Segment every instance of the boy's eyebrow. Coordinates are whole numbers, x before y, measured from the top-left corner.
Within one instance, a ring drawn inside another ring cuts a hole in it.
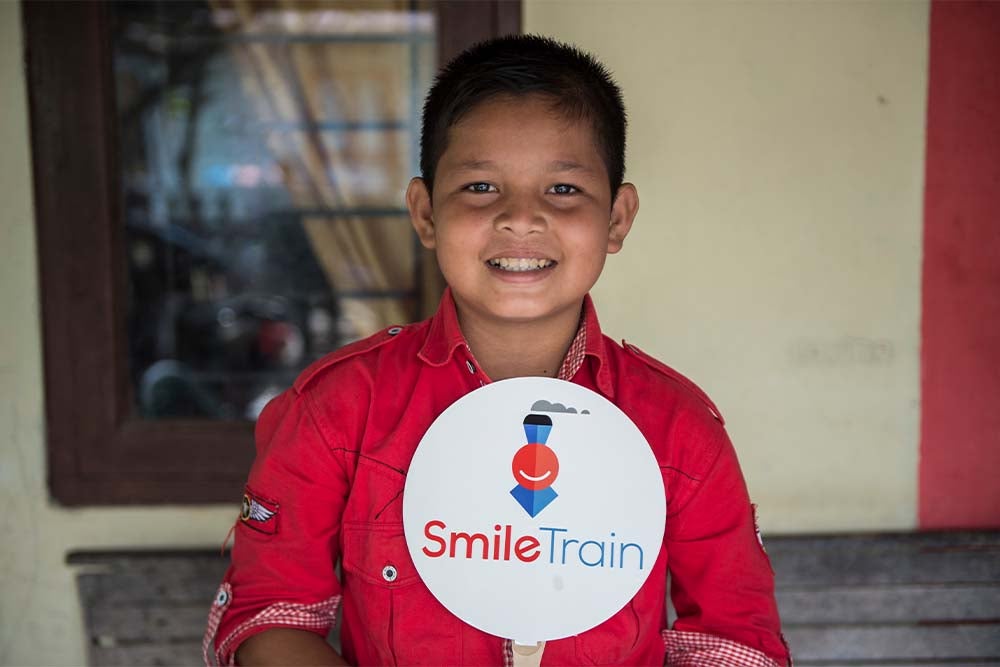
[[[456,165],[456,169],[465,171],[466,170],[470,171],[483,170],[496,170],[497,166],[494,162],[487,160],[467,160],[461,162]]]
[[[594,170],[590,167],[573,161],[568,161],[558,160],[549,164],[551,170],[563,172],[570,171],[593,173]]]

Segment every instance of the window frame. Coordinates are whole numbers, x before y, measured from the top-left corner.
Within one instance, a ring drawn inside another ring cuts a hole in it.
[[[124,241],[118,170],[114,88],[108,9],[105,3],[22,2],[31,137],[44,366],[49,492],[63,506],[236,502],[254,455],[251,423],[234,421],[144,420],[132,416],[128,373]],[[520,31],[521,0],[478,0],[434,2],[438,28],[438,62],[443,63],[475,41]]]

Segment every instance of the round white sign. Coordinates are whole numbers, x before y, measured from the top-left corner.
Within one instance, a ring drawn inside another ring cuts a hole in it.
[[[662,478],[649,445],[633,422],[616,406],[598,394],[568,381],[532,377],[497,381],[468,394],[444,411],[426,432],[409,466],[403,499],[405,541],[420,577],[439,601],[458,618],[485,632],[526,644],[576,635],[600,624],[622,609],[645,582],[662,544],[666,508]]]

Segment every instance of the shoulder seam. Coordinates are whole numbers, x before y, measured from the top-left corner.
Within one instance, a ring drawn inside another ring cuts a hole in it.
[[[401,333],[407,331],[408,327],[392,326],[363,339],[348,344],[326,355],[309,366],[298,376],[293,384],[293,388],[297,394],[301,394],[317,375],[334,365],[376,349],[398,338]]]
[[[680,386],[695,397],[707,407],[710,413],[721,425],[725,426],[725,421],[719,409],[703,390],[681,373],[643,351],[633,344],[622,339],[622,346],[629,354],[649,367],[665,376]]]

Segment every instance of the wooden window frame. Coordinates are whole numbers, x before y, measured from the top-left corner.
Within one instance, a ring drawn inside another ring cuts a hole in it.
[[[22,2],[29,101],[43,342],[49,489],[55,500],[66,506],[168,503],[177,504],[236,502],[254,456],[251,422],[144,420],[132,416],[126,341],[126,278],[115,125],[115,100],[107,5],[97,2],[53,3],[36,1]],[[519,0],[436,2],[439,62],[445,62],[475,41],[520,31],[521,5]]]

